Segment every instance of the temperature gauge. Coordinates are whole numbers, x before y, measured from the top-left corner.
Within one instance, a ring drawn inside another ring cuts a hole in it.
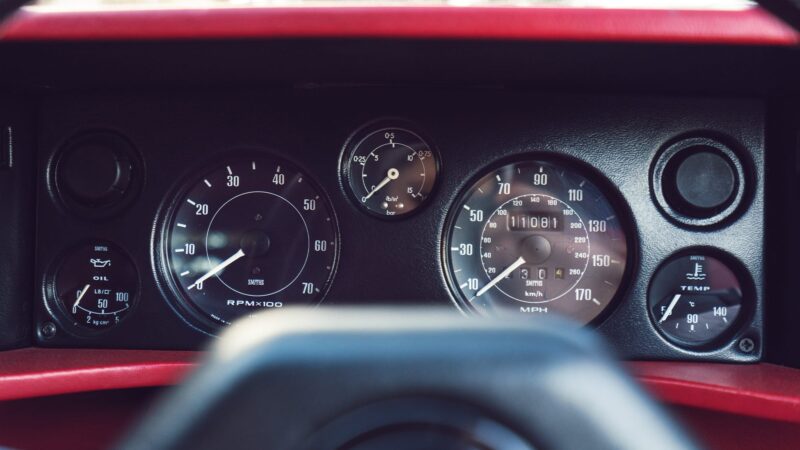
[[[109,328],[120,322],[131,309],[137,296],[139,281],[135,266],[129,257],[118,247],[108,242],[91,242],[73,249],[62,261],[49,287],[50,293],[49,297],[55,301],[58,310],[66,316],[72,325],[85,329],[100,330]]]
[[[342,173],[344,177],[344,185],[357,205],[372,214],[384,217],[394,217],[406,215],[416,210],[427,200],[436,182],[439,170],[439,157],[437,152],[416,132],[408,125],[381,122],[360,129],[347,141],[342,159]]]
[[[748,291],[729,265],[715,257],[702,254],[690,254],[672,258],[659,269],[653,279],[648,296],[648,301],[652,319],[659,330],[670,340],[680,345],[694,347],[706,345],[717,341],[734,331],[742,315],[745,304],[751,300],[748,296]]]

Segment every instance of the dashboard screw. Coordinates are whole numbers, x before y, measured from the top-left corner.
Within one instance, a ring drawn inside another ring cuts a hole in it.
[[[46,339],[52,338],[56,335],[57,329],[56,325],[51,322],[45,322],[41,327],[41,335]]]
[[[751,353],[755,348],[755,342],[750,338],[745,337],[739,341],[738,346],[741,351],[745,353]]]

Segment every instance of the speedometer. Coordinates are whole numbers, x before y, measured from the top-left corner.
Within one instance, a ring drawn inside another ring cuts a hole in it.
[[[335,214],[325,194],[313,179],[293,164],[281,158],[258,154],[230,158],[197,174],[181,189],[163,223],[161,234],[161,268],[181,310],[211,326],[229,323],[237,318],[263,310],[293,305],[306,305],[320,302],[330,286],[338,259],[338,229]]]
[[[510,163],[486,172],[459,197],[449,217],[443,249],[449,284],[460,306],[483,315],[504,316],[566,316],[582,324],[590,323],[606,312],[623,287],[630,268],[631,244],[625,226],[628,216],[621,209],[612,188],[578,163],[568,160],[544,158]]]

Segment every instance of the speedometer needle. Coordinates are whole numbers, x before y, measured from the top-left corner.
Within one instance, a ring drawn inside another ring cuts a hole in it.
[[[673,310],[682,294],[676,294],[671,301],[667,309],[659,321],[659,324],[662,323],[672,314]]]
[[[215,267],[195,281],[192,285],[191,285],[186,289],[191,289],[202,283],[206,280],[215,275],[237,260],[245,256],[244,250],[239,249],[236,253]]]
[[[78,296],[73,306],[73,310],[77,308],[81,300],[86,293],[90,287],[90,284],[87,284],[78,295]]]
[[[392,168],[387,171],[387,176],[364,197],[362,198],[362,202],[366,202],[368,199],[385,186],[390,182],[399,178],[399,172],[396,168]]]
[[[512,272],[522,265],[526,263],[525,259],[521,255],[517,260],[488,283],[476,293],[476,297],[480,296],[486,292],[499,282],[506,277]]]

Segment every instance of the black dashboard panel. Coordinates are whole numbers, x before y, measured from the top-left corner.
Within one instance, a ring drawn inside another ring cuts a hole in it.
[[[324,305],[360,304],[449,306],[458,314],[446,281],[441,253],[447,214],[461,191],[485,168],[505,158],[552,155],[575,159],[599,172],[620,195],[632,214],[633,268],[630,281],[597,328],[623,357],[642,359],[691,359],[753,361],[761,358],[763,330],[764,176],[765,104],[757,99],[537,94],[522,90],[485,88],[383,88],[308,87],[267,90],[184,90],[59,94],[45,95],[38,123],[39,139],[36,271],[37,292],[34,317],[38,343],[43,346],[174,349],[198,349],[209,337],[183,318],[153,265],[157,217],[182,183],[206,169],[215,159],[243,150],[264,152],[288,159],[312,177],[329,196],[339,222],[341,237],[340,261]],[[387,117],[405,118],[419,126],[441,154],[441,170],[435,191],[418,212],[389,222],[363,213],[344,192],[339,161],[343,146],[352,132],[370,121]],[[647,293],[654,271],[671,256],[691,248],[720,253],[736,265],[753,298],[733,333],[714,345],[688,350],[669,342],[656,329],[647,309]],[[68,249],[93,240],[109,241],[123,249],[137,265],[140,282],[137,302],[118,325],[99,333],[85,333],[65,327],[63,317],[53,317],[46,301],[46,281]],[[671,219],[656,205],[651,176],[659,154],[684,137],[710,139],[735,152],[745,173],[742,205],[726,220],[710,226],[692,227]],[[102,218],[65,206],[48,181],[53,162],[70,139],[93,130],[111,131],[130,142],[140,160],[140,187],[127,208]],[[745,337],[753,346],[739,344]]]
[[[29,344],[31,339],[31,325],[29,320],[18,320],[30,316],[32,308],[30,301],[19,301],[19,292],[28,292],[32,281],[33,256],[31,250],[34,244],[33,230],[35,221],[32,206],[35,202],[34,188],[35,138],[33,123],[35,114],[31,104],[19,95],[2,96],[0,110],[0,195],[3,199],[0,209],[0,234],[8,238],[0,240],[0,253],[6,260],[0,272],[0,348],[11,348]]]

